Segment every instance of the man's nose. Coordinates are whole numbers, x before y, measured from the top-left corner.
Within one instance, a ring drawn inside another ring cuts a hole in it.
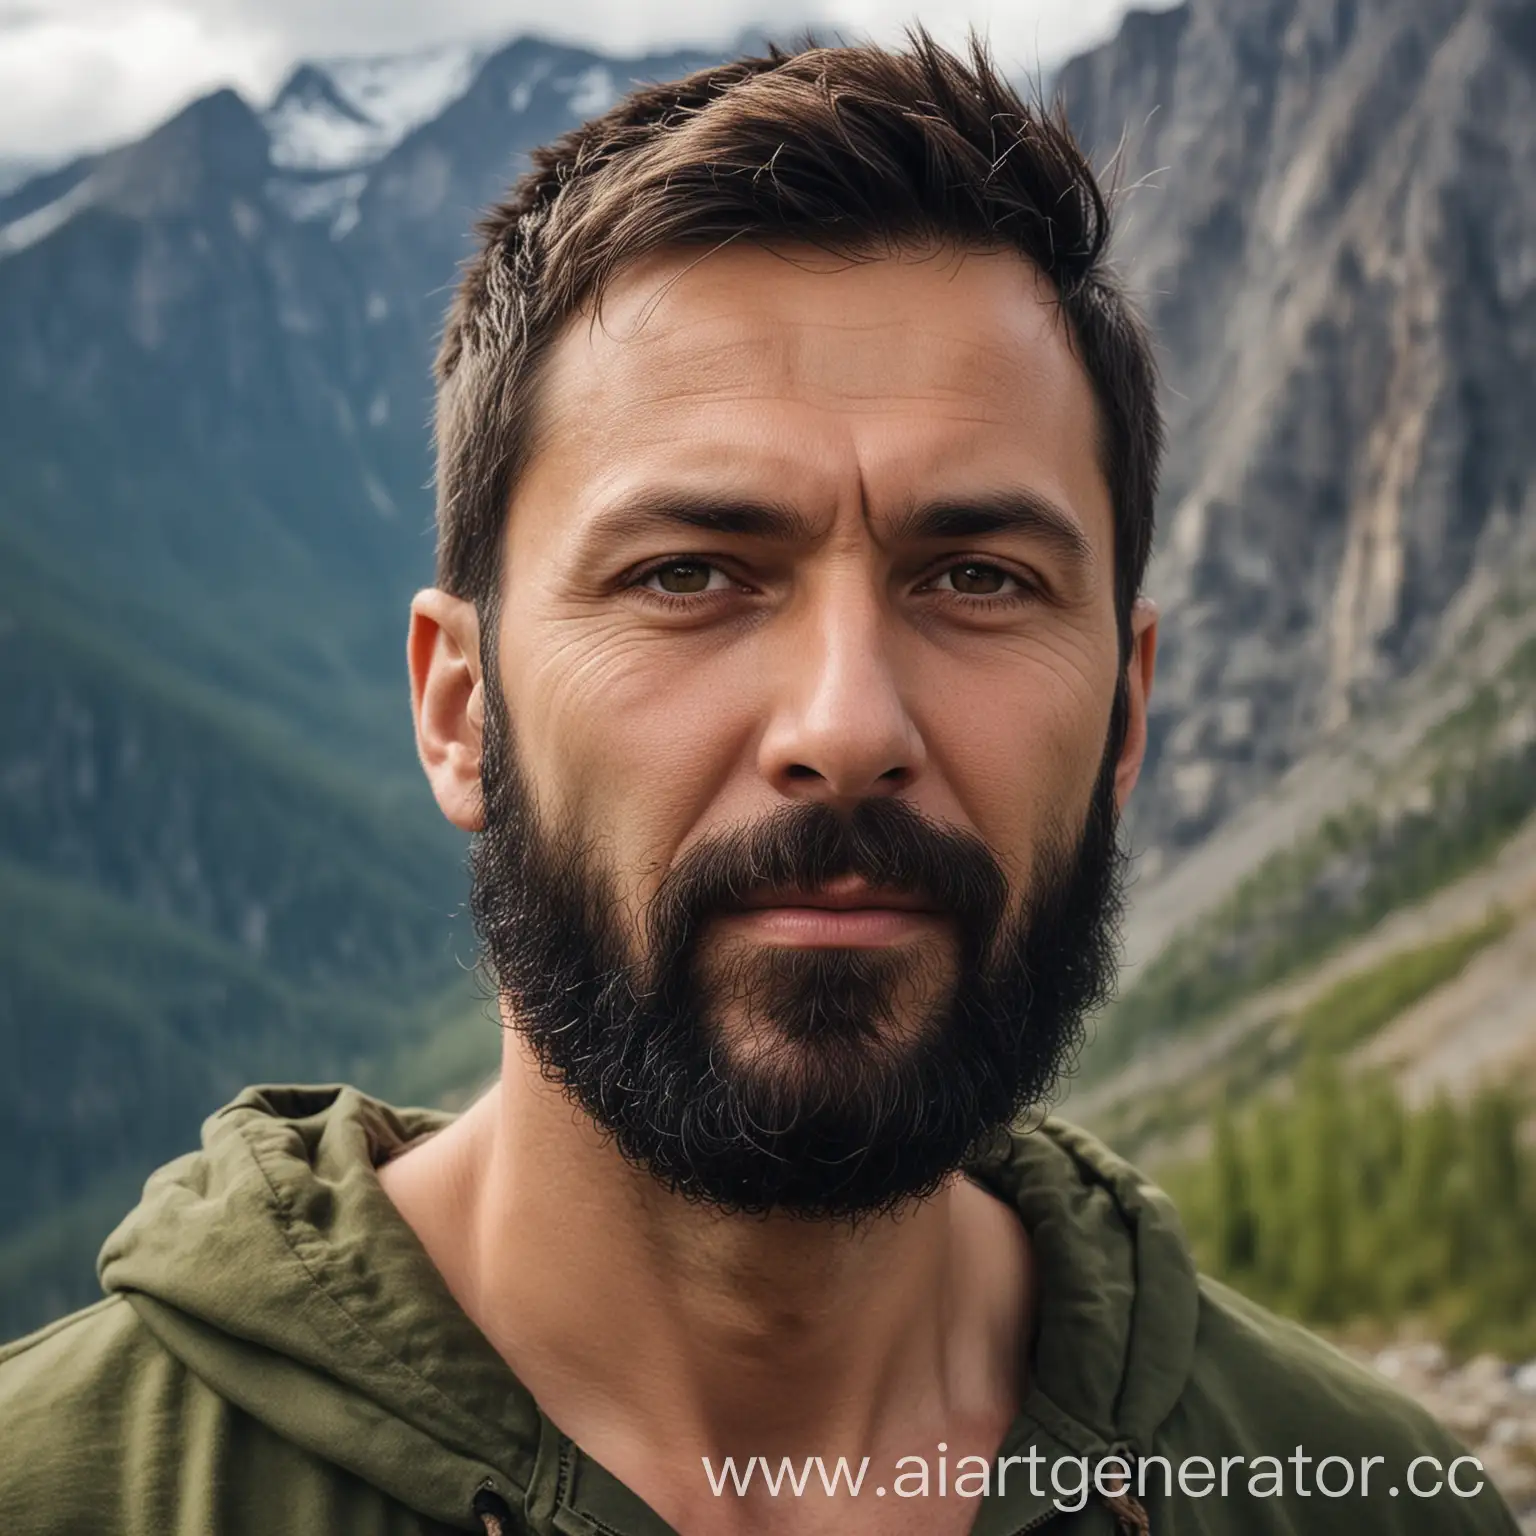
[[[910,713],[894,650],[890,622],[879,596],[864,580],[854,578],[829,585],[774,642],[783,648],[769,662],[773,712],[760,744],[760,769],[769,782],[786,797],[819,799],[851,805],[870,796],[895,794],[910,786],[922,770],[926,756],[918,728]]]

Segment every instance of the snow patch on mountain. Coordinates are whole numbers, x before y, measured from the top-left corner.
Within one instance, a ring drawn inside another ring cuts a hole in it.
[[[91,181],[86,179],[57,199],[0,228],[0,260],[37,243],[61,228],[91,201],[94,191]]]
[[[604,110],[617,100],[619,93],[611,71],[605,67],[598,65],[587,68],[575,76],[554,82],[559,87],[563,87],[569,92],[568,101],[569,110],[579,118],[587,118]]]
[[[487,54],[485,49],[455,43],[409,53],[362,58],[333,58],[302,65],[294,71],[263,116],[271,139],[273,164],[280,168],[301,171],[344,171],[370,164],[464,93]]]
[[[267,196],[290,218],[298,223],[329,222],[332,237],[339,240],[356,225],[359,217],[358,202],[367,184],[368,172],[357,171],[318,180],[289,180],[275,178],[267,185]]]
[[[514,83],[508,95],[508,108],[514,113],[521,113],[527,109],[537,88],[550,76],[554,67],[552,59],[544,58],[536,61],[523,77]]]

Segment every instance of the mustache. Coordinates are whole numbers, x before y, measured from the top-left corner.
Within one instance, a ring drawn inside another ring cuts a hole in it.
[[[1007,876],[986,844],[971,832],[930,820],[905,801],[892,798],[861,801],[849,814],[817,801],[786,805],[756,822],[711,836],[684,855],[665,877],[651,901],[646,919],[652,954],[675,958],[690,946],[702,923],[766,889],[812,890],[840,877],[856,876],[875,888],[916,896],[957,920],[962,939],[983,950],[1002,920],[1008,897]]]

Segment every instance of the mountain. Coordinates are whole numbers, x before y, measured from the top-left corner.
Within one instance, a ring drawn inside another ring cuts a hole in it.
[[[1162,345],[1170,439],[1153,588],[1170,614],[1159,669],[1149,792],[1136,811],[1137,840],[1164,860],[1206,836],[1327,735],[1350,729],[1392,683],[1419,667],[1536,520],[1530,378],[1536,345],[1536,20],[1527,0],[1190,0],[1170,11],[1129,14],[1115,40],[1065,65],[1056,80],[1079,134],[1128,186],[1121,251]]]
[[[1191,0],[1172,11],[1130,14],[1114,40],[1066,65],[1056,81],[1079,132],[1123,182],[1119,255],[1160,339],[1171,441],[1150,587],[1166,612],[1147,776],[1129,818],[1139,855],[1120,1000],[1098,1020],[1065,1108],[1174,1190],[1204,1265],[1245,1292],[1322,1327],[1438,1334],[1460,1352],[1536,1350],[1536,1093],[1536,205],[1536,10],[1507,0],[1430,0],[1410,6],[1355,0]],[[1505,1460],[1496,1474],[1529,1520],[1536,1520],[1531,1480]]]
[[[1120,257],[1160,339],[1170,444],[1150,588],[1168,613],[1154,702],[1147,780],[1130,817],[1142,858],[1131,932],[1133,958],[1152,962],[1102,1029],[1090,1075],[1123,1060],[1146,1034],[1205,1022],[1245,985],[1275,979],[1292,939],[1299,966],[1388,910],[1383,874],[1433,822],[1448,850],[1472,800],[1438,757],[1434,733],[1497,686],[1507,693],[1475,772],[1510,780],[1509,826],[1536,803],[1520,731],[1531,689],[1520,670],[1498,683],[1506,652],[1519,652],[1536,553],[1536,437],[1529,430],[1536,331],[1536,32],[1529,6],[1498,0],[1438,0],[1409,7],[1355,0],[1190,0],[1170,11],[1130,13],[1114,40],[1066,64],[1056,82],[1080,136],[1123,183]],[[1436,879],[1465,867],[1466,851],[1444,857]],[[1203,978],[1199,1006],[1173,974]],[[1348,849],[1324,847],[1344,824]],[[1277,957],[1253,970],[1256,945]]]
[[[527,39],[484,55],[445,48],[406,58],[328,61],[299,68],[265,110],[223,90],[194,103],[140,141],[48,171],[0,196],[0,658],[8,707],[0,716],[0,1051],[10,1065],[0,1087],[0,1332],[8,1335],[90,1295],[94,1250],[149,1168],[195,1141],[198,1120],[250,1079],[347,1077],[409,1096],[452,1092],[493,1064],[499,1035],[462,971],[474,949],[464,921],[463,842],[439,818],[415,762],[401,652],[410,592],[431,580],[430,361],[439,320],[476,211],[505,189],[526,149],[570,127],[638,79],[668,76],[706,61],[689,53],[620,59]]]
[[[272,164],[285,170],[340,171],[367,167],[466,91],[486,53],[468,45],[452,45],[399,55],[335,59],[301,64],[289,77],[262,116],[270,139]]]
[[[0,154],[0,196],[5,195],[24,183],[35,180],[56,162],[48,158],[31,155]]]
[[[246,644],[310,687],[326,677],[364,714],[385,702],[397,715],[399,634],[410,589],[430,574],[429,360],[442,309],[474,217],[515,176],[519,154],[608,103],[631,81],[674,73],[705,62],[691,53],[619,60],[526,38],[481,60],[445,51],[426,56],[413,77],[400,59],[300,68],[264,114],[227,90],[197,101],[142,141],[69,168],[0,202],[0,498],[6,526],[108,587],[135,582],[200,626],[241,630]],[[341,109],[380,128],[372,162],[320,152],[319,124]],[[425,124],[412,120],[446,96],[448,104]]]

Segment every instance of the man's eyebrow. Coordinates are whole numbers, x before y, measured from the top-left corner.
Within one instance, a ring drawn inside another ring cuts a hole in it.
[[[977,537],[1000,533],[1023,533],[1051,546],[1070,563],[1084,568],[1093,565],[1095,557],[1092,545],[1077,519],[1050,499],[1025,487],[926,502],[912,507],[895,521],[888,536],[893,540],[924,541]]]
[[[743,496],[658,489],[639,492],[596,515],[582,532],[583,542],[610,543],[672,527],[786,543],[814,541],[816,530],[810,518],[788,503]],[[1018,532],[1042,540],[1075,566],[1087,567],[1095,563],[1092,545],[1075,517],[1045,496],[1024,487],[924,502],[908,509],[894,520],[881,542],[913,542],[947,540]]]
[[[646,490],[628,498],[595,516],[588,524],[582,537],[592,542],[616,542],[669,527],[695,529],[713,533],[746,536],[778,542],[808,541],[815,535],[810,519],[788,504],[747,497],[682,491]]]

